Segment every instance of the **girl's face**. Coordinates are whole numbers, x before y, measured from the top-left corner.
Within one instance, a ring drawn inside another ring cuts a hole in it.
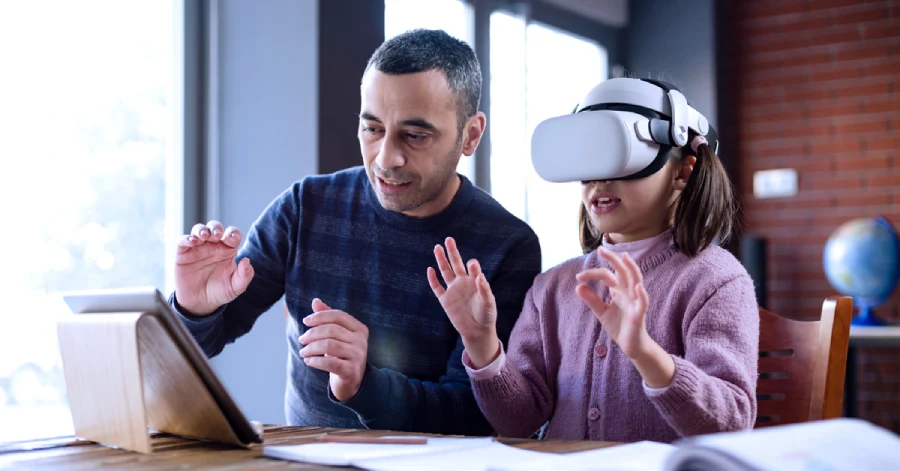
[[[671,226],[670,211],[684,187],[696,161],[693,156],[688,156],[680,161],[671,161],[662,169],[656,173],[645,178],[633,180],[601,181],[588,182],[582,185],[582,201],[596,231],[607,234],[613,243],[629,242],[649,238],[662,233]]]

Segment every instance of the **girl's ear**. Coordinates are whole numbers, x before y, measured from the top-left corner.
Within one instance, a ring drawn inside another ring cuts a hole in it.
[[[685,187],[692,173],[697,160],[695,156],[691,155],[687,155],[677,164],[678,166],[675,176],[674,185],[676,190],[683,190]]]

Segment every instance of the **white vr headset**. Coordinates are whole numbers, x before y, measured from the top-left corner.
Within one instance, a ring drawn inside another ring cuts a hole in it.
[[[689,130],[706,138],[710,147],[718,152],[717,135],[704,116],[688,104],[683,94],[670,84],[649,79],[615,78],[603,82],[591,90],[571,114],[545,120],[537,126],[532,136],[532,162],[537,173],[544,181],[555,182],[628,180],[646,177],[659,171],[666,164],[671,148],[686,146],[689,141]]]

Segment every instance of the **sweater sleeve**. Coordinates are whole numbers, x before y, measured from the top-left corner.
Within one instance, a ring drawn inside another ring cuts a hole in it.
[[[549,420],[555,403],[555,393],[548,378],[545,360],[543,330],[541,323],[541,314],[534,301],[534,293],[538,284],[528,292],[523,310],[510,336],[508,353],[501,351],[501,356],[496,363],[479,370],[474,370],[469,373],[478,405],[496,431],[502,436],[527,438]],[[496,371],[495,375],[484,374],[491,369]]]
[[[752,429],[756,415],[756,385],[758,362],[759,316],[752,283],[748,276],[740,276],[722,285],[709,297],[692,318],[686,319],[684,358],[672,355],[675,361],[675,376],[669,387],[659,394],[648,394],[649,399],[672,427],[683,436]]]
[[[297,183],[272,201],[246,234],[245,240],[236,257],[236,262],[249,257],[254,271],[254,276],[246,291],[230,303],[223,306],[209,316],[199,317],[188,314],[179,306],[176,292],[170,293],[169,302],[180,316],[183,322],[208,357],[213,357],[219,354],[225,346],[250,331],[256,320],[284,295],[286,266],[296,235],[300,215],[298,202],[302,183]]]
[[[342,404],[355,412],[367,428],[449,434],[486,435],[491,434],[491,427],[477,406],[468,375],[463,364],[463,342],[458,338],[456,348],[449,358],[446,373],[438,382],[421,381],[392,370],[376,368],[369,363],[358,393]],[[496,276],[490,283],[494,290],[498,309],[497,329],[501,342],[505,342],[522,309],[523,300],[540,270],[541,263],[539,242],[536,236],[530,236],[507,255]],[[329,390],[329,398],[333,401],[338,401]]]

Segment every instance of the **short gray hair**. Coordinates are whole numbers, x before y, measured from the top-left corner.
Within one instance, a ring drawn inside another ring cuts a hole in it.
[[[480,65],[472,48],[464,42],[451,36],[442,30],[415,29],[396,36],[383,43],[373,54],[369,60],[366,70],[373,68],[388,75],[397,75],[417,73],[436,69],[442,72],[446,78],[450,88],[457,97],[458,131],[461,133],[466,121],[477,112],[480,101],[482,82],[482,76]]]

